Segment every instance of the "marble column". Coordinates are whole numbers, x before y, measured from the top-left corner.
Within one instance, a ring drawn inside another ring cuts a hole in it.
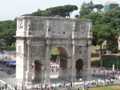
[[[32,49],[31,41],[31,37],[27,42],[27,65],[26,63],[27,68],[26,75],[25,74],[26,82],[27,84],[31,84],[32,82],[33,73],[32,70],[32,56],[31,47]]]
[[[71,71],[72,69],[71,74],[72,72],[71,78],[71,82],[73,82],[75,80],[76,76],[75,63],[75,23],[76,25],[75,21],[73,24],[72,37],[72,62],[71,60],[72,66],[71,66],[72,68]]]
[[[50,66],[49,68],[50,64],[50,54],[49,56],[50,49],[49,51],[50,47],[50,45],[49,41],[50,43],[49,38],[49,31],[48,33],[49,27],[49,21],[47,21],[46,25],[47,23],[47,27],[45,37],[46,41],[46,45],[45,58],[45,74],[44,72],[45,80],[44,81],[45,85],[49,86],[50,82]]]

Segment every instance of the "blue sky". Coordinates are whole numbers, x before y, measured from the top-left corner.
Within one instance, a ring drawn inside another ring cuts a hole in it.
[[[84,2],[87,2],[91,0],[1,0],[0,5],[0,20],[3,20],[14,19],[14,18],[23,14],[30,13],[37,10],[38,9],[45,9],[49,7],[59,6],[60,5],[71,4],[79,6]],[[101,3],[116,2],[120,2],[119,0],[92,0],[93,2],[97,3]]]

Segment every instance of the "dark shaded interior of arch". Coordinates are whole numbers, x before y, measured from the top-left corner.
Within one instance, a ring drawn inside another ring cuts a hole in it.
[[[34,69],[35,67],[35,71],[40,72],[41,70],[42,65],[40,61],[39,60],[35,60],[34,62],[35,66]]]
[[[76,68],[79,73],[80,69],[81,71],[83,67],[83,63],[82,59],[80,59],[76,61]]]
[[[81,72],[83,68],[83,63],[82,59],[78,59],[76,62],[76,66],[75,64],[76,70],[76,78],[81,78],[82,74],[81,76]]]

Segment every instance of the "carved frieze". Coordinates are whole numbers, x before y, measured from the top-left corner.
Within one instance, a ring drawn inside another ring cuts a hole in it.
[[[18,29],[23,29],[24,26],[23,19],[19,19],[18,22]]]
[[[32,25],[31,20],[28,20],[27,23],[27,30],[32,30]]]

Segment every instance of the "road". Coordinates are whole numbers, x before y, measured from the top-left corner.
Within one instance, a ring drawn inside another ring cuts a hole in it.
[[[0,80],[2,80],[6,82],[6,83],[11,85],[14,86],[16,84],[15,79],[15,67],[13,68],[14,67],[9,67],[4,64],[1,64],[0,62]]]

